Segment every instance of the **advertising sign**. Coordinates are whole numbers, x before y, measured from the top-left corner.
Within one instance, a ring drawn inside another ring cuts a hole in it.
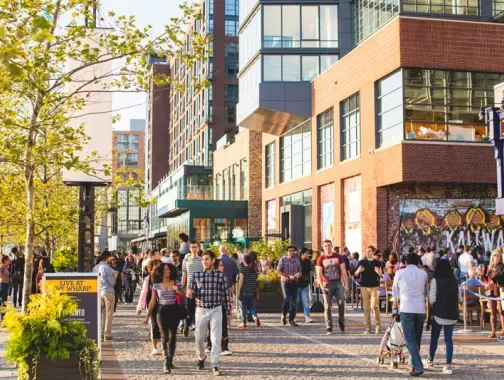
[[[50,273],[45,274],[44,289],[54,289],[73,297],[78,306],[77,310],[73,316],[73,320],[81,321],[87,329],[87,336],[96,341],[97,345],[101,348],[101,304],[99,282],[99,278],[97,273]]]

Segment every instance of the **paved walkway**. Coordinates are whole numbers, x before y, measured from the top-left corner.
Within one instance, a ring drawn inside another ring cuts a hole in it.
[[[316,314],[314,324],[302,324],[296,328],[280,326],[279,315],[262,315],[262,328],[249,327],[245,330],[231,329],[230,346],[234,356],[221,358],[221,368],[224,377],[235,379],[290,379],[332,378],[353,380],[362,379],[391,379],[408,378],[405,364],[396,370],[390,370],[387,364],[376,366],[376,357],[381,335],[363,335],[362,312],[347,310],[347,333],[343,335],[338,333],[329,336],[325,335],[322,315]],[[136,314],[133,306],[120,306],[114,322],[114,342],[104,342],[101,374],[103,380],[154,380],[162,376],[162,358],[150,356],[151,347],[148,335],[148,328]],[[487,341],[482,344],[467,342],[463,336],[456,338],[453,379],[501,379],[504,362],[504,343],[488,342],[484,337],[487,333],[480,333],[476,326],[471,336],[478,341]],[[171,375],[170,379],[208,379],[213,378],[209,371],[209,361],[205,371],[197,371],[193,335],[188,338],[179,338],[175,362],[177,367]],[[6,335],[0,331],[0,379],[16,379],[16,369],[7,364],[4,358]],[[436,372],[426,372],[422,378],[439,379],[447,377],[440,372],[444,355],[444,344],[441,339],[438,351],[439,366]],[[427,353],[430,333],[425,333],[422,349],[423,358]],[[388,318],[383,316],[384,327]]]
[[[348,332],[344,335],[337,333],[329,336],[325,335],[322,315],[316,315],[314,324],[302,324],[296,328],[280,326],[279,315],[263,315],[261,328],[249,327],[245,330],[231,329],[230,346],[233,356],[221,358],[221,367],[224,376],[234,379],[308,379],[318,377],[345,379],[385,379],[408,378],[405,364],[396,370],[390,370],[388,365],[376,366],[376,358],[381,335],[364,335],[361,323],[361,312],[348,311]],[[142,318],[135,317],[133,306],[121,310],[117,316],[114,331],[116,339],[113,343],[123,373],[126,379],[158,379],[162,372],[162,358],[150,356],[150,346],[147,327],[142,324]],[[454,379],[501,379],[504,362],[504,345],[500,343],[487,343],[485,349],[479,349],[476,345],[456,344],[454,363]],[[175,362],[178,367],[169,378],[176,379],[213,379],[208,369],[204,371],[197,371],[193,335],[188,338],[179,338]],[[442,364],[436,372],[428,372],[422,377],[434,379],[447,377],[441,373]],[[429,333],[425,333],[422,352],[424,358],[427,354]],[[438,351],[440,359],[444,359],[444,344],[441,340]]]

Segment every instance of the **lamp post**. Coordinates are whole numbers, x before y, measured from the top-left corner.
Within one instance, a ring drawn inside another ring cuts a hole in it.
[[[500,108],[494,107],[482,108],[480,111],[480,120],[485,120],[489,130],[490,136],[490,140],[494,149],[494,157],[496,161],[497,171],[497,195],[495,209],[497,215],[504,215],[504,135],[504,92]]]

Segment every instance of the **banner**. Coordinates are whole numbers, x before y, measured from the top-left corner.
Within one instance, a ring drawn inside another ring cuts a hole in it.
[[[73,314],[73,319],[82,322],[86,328],[88,337],[95,340],[98,345],[101,349],[101,304],[99,282],[99,278],[97,273],[46,273],[44,280],[44,292],[48,289],[53,289],[69,295],[74,299],[78,306],[77,311]]]

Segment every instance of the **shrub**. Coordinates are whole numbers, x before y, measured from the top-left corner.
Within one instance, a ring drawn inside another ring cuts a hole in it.
[[[258,253],[258,256],[266,258],[271,257],[277,260],[281,257],[285,255],[287,247],[291,245],[291,241],[287,240],[281,241],[283,240],[276,239],[268,243],[263,237],[260,241],[253,243],[250,250]]]
[[[77,253],[74,249],[70,248],[61,248],[54,253],[52,263],[56,272],[76,272],[78,267],[78,262]]]

